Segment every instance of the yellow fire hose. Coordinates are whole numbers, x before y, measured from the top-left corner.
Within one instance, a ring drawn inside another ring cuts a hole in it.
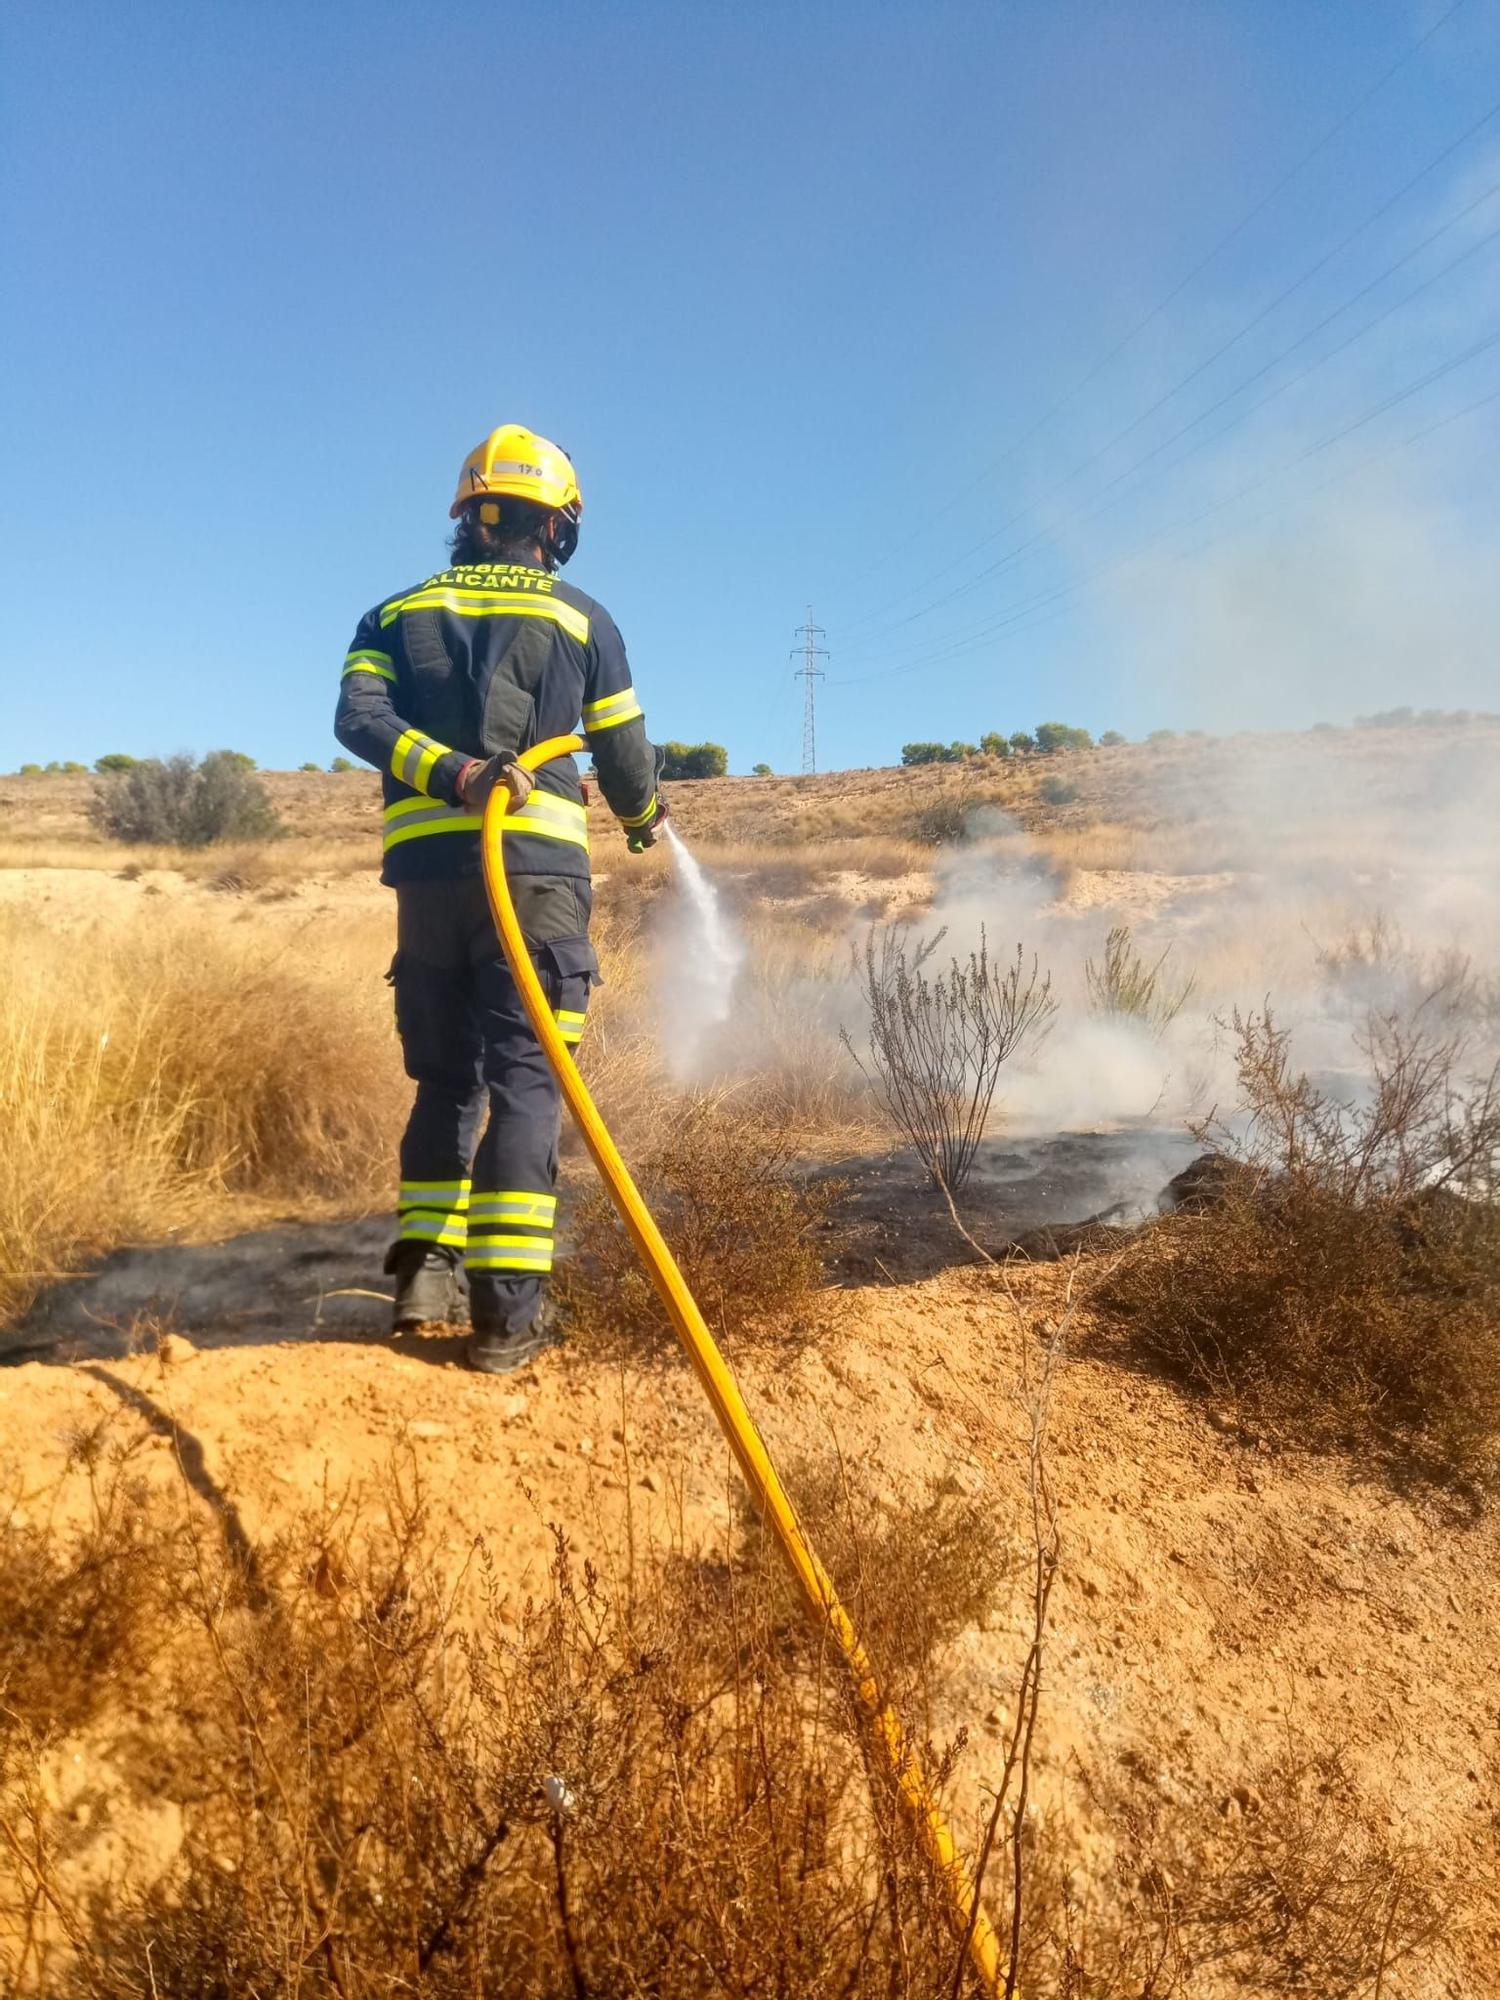
[[[495,786],[486,804],[482,825],[482,864],[489,902],[504,951],[530,1020],[593,1159],[664,1304],[749,1487],[771,1525],[817,1627],[831,1633],[845,1657],[857,1691],[930,1858],[951,1899],[958,1935],[966,1937],[973,1968],[986,1992],[998,1996],[1002,1987],[999,1940],[976,1897],[975,1887],[939,1807],[928,1788],[898,1717],[883,1699],[873,1668],[849,1616],[803,1530],[737,1383],[597,1109],[549,1009],[516,916],[503,862],[503,833],[526,828],[511,812],[504,783]],[[548,739],[522,754],[517,762],[530,771],[585,746],[578,736]]]

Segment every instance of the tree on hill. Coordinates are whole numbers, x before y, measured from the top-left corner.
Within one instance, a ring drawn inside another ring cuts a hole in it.
[[[1050,754],[1065,751],[1079,750],[1091,748],[1093,741],[1091,734],[1088,730],[1058,722],[1041,722],[1035,729],[1035,740],[1038,750]]]
[[[299,772],[308,773],[321,773],[321,766],[315,761],[307,761],[298,766]]]
[[[37,762],[25,762],[19,768],[18,775],[27,776],[42,775],[42,766]]]
[[[1103,732],[1098,740],[1101,747],[1117,747],[1125,744],[1127,740],[1119,731],[1111,729]]]
[[[106,753],[95,760],[94,767],[95,772],[104,775],[128,771],[135,767],[138,760],[127,753]]]
[[[1012,733],[1008,740],[1012,750],[1022,754],[1034,751],[1037,747],[1035,739],[1028,733],[1023,731],[1017,731]]]
[[[341,774],[351,772],[356,768],[353,762],[345,756],[339,755],[332,759],[329,767],[330,773]]]
[[[1011,745],[1008,738],[996,732],[990,732],[981,736],[979,743],[979,751],[986,755],[1003,758],[1008,757],[1012,754]]]
[[[759,777],[765,777],[773,774],[771,765],[764,762],[758,762],[752,768],[752,775]]]
[[[127,771],[107,774],[96,789],[90,809],[91,818],[107,836],[125,842],[197,847],[228,839],[267,839],[284,831],[262,781],[246,768],[247,761],[238,753],[221,751],[208,754],[199,763],[186,754],[140,761]]]
[[[661,774],[664,779],[677,780],[716,778],[726,776],[728,764],[728,752],[723,746],[710,742],[691,745],[669,740],[663,745],[664,761]]]
[[[922,741],[910,743],[902,747],[901,758],[903,766],[913,766],[936,763],[952,763],[977,754],[976,746],[956,740],[949,744]]]

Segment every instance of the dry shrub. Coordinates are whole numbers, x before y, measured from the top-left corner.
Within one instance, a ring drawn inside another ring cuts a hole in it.
[[[1179,983],[1164,976],[1171,949],[1170,945],[1150,964],[1135,946],[1129,925],[1117,925],[1108,930],[1102,960],[1087,959],[1085,977],[1091,1012],[1104,1018],[1131,1018],[1159,1037],[1182,1010],[1197,984],[1192,975]]]
[[[1291,1065],[1288,1034],[1268,1014],[1234,1018],[1243,1127],[1211,1131],[1226,1156],[1245,1170],[1225,1177],[1217,1200],[1199,1213],[1162,1217],[1101,1289],[1101,1300],[1127,1319],[1139,1348],[1198,1386],[1243,1400],[1259,1420],[1296,1436],[1404,1459],[1432,1475],[1482,1486],[1500,1469],[1500,1073],[1465,1080],[1463,1040],[1437,1022],[1372,1018],[1361,1043],[1371,1071],[1366,1096],[1353,1106],[1334,1099]]]
[[[479,1549],[463,1590],[465,1614],[434,1574],[419,1493],[397,1481],[379,1535],[330,1511],[260,1552],[261,1609],[247,1601],[241,1568],[205,1530],[165,1545],[147,1630],[172,1642],[150,1682],[155,1758],[143,1781],[182,1806],[178,1849],[91,1867],[68,1804],[44,1776],[53,1747],[0,1721],[10,1755],[0,1770],[0,1817],[15,1839],[0,1850],[0,1967],[13,1991],[44,1991],[54,2000],[290,1994],[364,2000],[504,1993],[693,2000],[707,1989],[733,1996],[940,1996],[955,1986],[959,1949],[912,1825],[866,1746],[841,1666],[817,1647],[788,1650],[779,1587],[758,1558],[726,1571],[670,1552],[616,1586],[575,1561],[559,1534],[549,1590],[523,1607],[499,1597]]]
[[[953,1196],[962,1189],[987,1126],[1003,1066],[1020,1048],[1044,1034],[1054,1012],[1050,975],[1041,975],[1035,958],[1028,974],[1020,944],[1013,962],[1004,968],[989,960],[983,927],[978,950],[930,977],[925,969],[947,932],[945,927],[924,940],[913,940],[903,926],[871,926],[862,958],[862,992],[868,1010],[869,1058],[874,1083],[893,1125],[908,1138],[935,1184]],[[847,1033],[844,1040],[858,1063],[859,1055]]]
[[[135,1485],[130,1437],[92,1434],[17,1561],[0,1562],[0,1632],[6,1635],[0,1746],[0,1986],[57,2000],[223,2000],[298,1993],[306,2000],[472,2000],[473,1995],[834,2000],[976,2000],[939,1892],[832,1649],[813,1643],[768,1546],[752,1532],[727,1563],[655,1547],[608,1574],[578,1560],[558,1532],[549,1582],[523,1604],[503,1594],[483,1544],[444,1565],[413,1464],[398,1464],[365,1508],[341,1496],[247,1551],[181,1488]],[[1289,1742],[1217,1796],[1166,1792],[1147,1765],[1085,1783],[1092,1831],[1115,1870],[1085,1878],[1063,1814],[1022,1815],[1026,1898],[1018,1991],[1071,2000],[1158,2000],[1207,1992],[1367,1994],[1418,1952],[1457,1944],[1461,1919],[1433,1896],[1428,1857],[1389,1836],[1333,1754]],[[807,1513],[914,1721],[927,1774],[945,1787],[963,1739],[944,1747],[920,1727],[942,1698],[944,1649],[993,1603],[1001,1578],[977,1510],[962,1503],[875,1512],[837,1470],[800,1473]]]
[[[675,1116],[672,1136],[644,1159],[637,1182],[706,1318],[721,1332],[740,1333],[798,1305],[818,1284],[822,1267],[814,1236],[840,1190],[833,1182],[810,1184],[793,1174],[794,1150],[789,1134],[734,1114],[726,1097],[686,1096]],[[560,1301],[584,1329],[600,1327],[638,1339],[661,1335],[669,1322],[629,1237],[604,1189],[594,1185],[580,1204],[576,1228],[588,1253],[559,1270],[555,1288]]]
[[[157,1236],[195,1220],[225,1194],[249,1193],[282,1199],[372,1192],[384,1182],[403,1095],[389,999],[380,980],[385,940],[356,938],[363,965],[344,934],[308,927],[294,936],[252,922],[229,929],[206,913],[165,914],[153,922],[142,912],[130,922],[73,937],[49,937],[17,919],[0,920],[0,1313],[22,1308],[44,1282],[100,1249],[138,1235]]]

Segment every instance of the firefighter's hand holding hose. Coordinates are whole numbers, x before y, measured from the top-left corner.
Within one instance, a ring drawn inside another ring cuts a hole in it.
[[[523,805],[535,786],[535,777],[518,763],[495,755],[487,760],[472,759],[459,774],[458,791],[463,804],[476,812],[482,812],[487,799],[497,784],[503,782],[508,788],[511,812]]]

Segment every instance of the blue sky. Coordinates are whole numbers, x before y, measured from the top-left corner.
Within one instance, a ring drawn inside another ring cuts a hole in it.
[[[801,712],[787,654],[810,602],[833,653],[818,710],[820,766],[892,762],[908,738],[971,736],[1055,716],[1097,728],[1298,726],[1392,704],[1497,706],[1500,469],[1500,268],[1500,8],[1496,0],[1241,4],[588,4],[519,8],[19,4],[8,11],[0,124],[8,293],[0,528],[8,588],[0,762],[237,746],[271,766],[327,758],[338,663],[362,609],[442,565],[447,503],[462,455],[496,421],[527,420],[575,453],[588,509],[570,577],[610,606],[625,633],[654,734],[725,741],[735,767],[798,768]]]

